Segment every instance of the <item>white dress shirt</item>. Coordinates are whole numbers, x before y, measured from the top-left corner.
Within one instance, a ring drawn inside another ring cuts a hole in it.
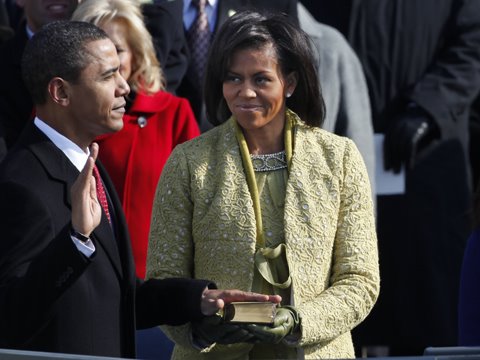
[[[48,125],[39,118],[35,116],[34,123],[38,129],[43,133],[51,140],[53,144],[59,148],[77,169],[81,172],[85,165],[90,154],[89,149],[86,154],[80,147]],[[95,247],[90,238],[86,243],[72,236],[72,240],[79,251],[87,257],[91,257],[95,251]]]

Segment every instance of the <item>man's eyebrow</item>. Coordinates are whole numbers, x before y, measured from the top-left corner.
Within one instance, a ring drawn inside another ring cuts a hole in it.
[[[117,67],[111,68],[105,71],[100,75],[104,76],[107,76],[117,72],[119,69],[118,65]]]

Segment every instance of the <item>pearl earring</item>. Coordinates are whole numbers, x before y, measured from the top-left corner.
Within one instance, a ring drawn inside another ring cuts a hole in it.
[[[292,94],[289,92],[286,93],[286,98],[290,98]]]

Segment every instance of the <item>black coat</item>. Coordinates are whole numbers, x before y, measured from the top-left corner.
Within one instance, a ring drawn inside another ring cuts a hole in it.
[[[164,73],[166,82],[166,90],[172,93],[175,93],[188,68],[188,60],[189,52],[187,43],[184,34],[184,30],[182,18],[183,14],[183,0],[156,0],[154,3],[142,5],[142,12],[144,16],[146,26],[152,36],[153,41],[157,57]]]
[[[339,0],[338,7],[327,6],[328,0],[318,1],[319,19],[342,30],[362,62],[368,85],[372,108],[373,125],[375,132],[384,133],[396,117],[404,113],[408,103],[415,103],[428,114],[438,132],[438,137],[423,149],[414,168],[406,173],[406,193],[402,196],[379,196],[378,201],[378,231],[382,286],[380,298],[370,317],[354,331],[354,339],[358,345],[389,345],[400,350],[395,355],[419,354],[425,346],[452,346],[456,344],[458,280],[464,245],[470,231],[468,215],[470,208],[471,190],[468,166],[468,116],[471,103],[480,89],[480,2],[476,0]]]
[[[31,96],[23,82],[21,74],[21,58],[26,44],[28,40],[25,28],[25,23],[21,24],[14,37],[8,40],[0,49],[0,149],[0,162],[5,155],[7,150],[13,146],[25,125],[31,118],[33,106]]]
[[[100,225],[91,234],[96,250],[92,258],[87,258],[76,249],[70,236],[71,216],[70,189],[79,172],[68,159],[32,122],[26,128],[18,144],[8,155],[0,167],[0,347],[29,350],[121,357],[135,357],[135,328],[149,327],[163,323],[180,324],[201,317],[200,306],[201,294],[208,282],[176,279],[140,281],[136,278],[128,234],[120,203],[112,185],[102,166],[98,164],[105,187],[110,196],[110,209],[114,219],[114,233],[104,214]]]

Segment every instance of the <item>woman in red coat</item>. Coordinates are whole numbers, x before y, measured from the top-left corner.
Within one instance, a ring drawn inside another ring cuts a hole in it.
[[[176,145],[199,135],[199,129],[188,101],[165,92],[163,75],[155,53],[151,37],[144,24],[139,4],[131,0],[83,0],[71,19],[94,23],[105,31],[116,45],[120,60],[120,72],[127,81],[132,90],[127,100],[127,111],[124,117],[124,128],[116,134],[104,136],[98,139],[100,150],[99,157],[111,176],[122,203],[130,233],[137,274],[141,278],[145,278],[145,265],[153,199],[158,181],[165,162]]]

